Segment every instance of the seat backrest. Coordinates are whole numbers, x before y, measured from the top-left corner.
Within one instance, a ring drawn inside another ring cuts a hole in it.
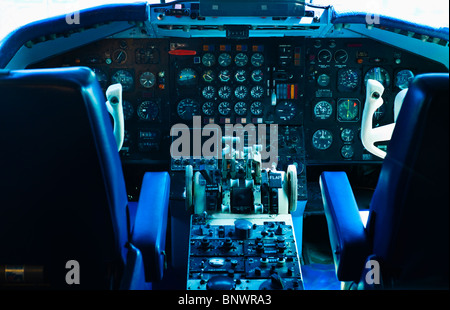
[[[110,119],[105,106],[105,98],[93,72],[87,68],[73,68],[7,71],[0,73],[0,220],[0,265],[35,265],[44,267],[45,283],[54,288],[67,288],[66,274],[73,269],[65,263],[74,259],[79,263],[80,288],[107,288],[123,266],[126,255],[125,245],[128,239],[126,208],[127,198],[120,160],[114,138]]]
[[[386,283],[390,283],[393,288],[425,288],[448,287],[449,247],[449,200],[448,196],[449,180],[449,74],[424,74],[416,77],[406,95],[383,164],[378,183],[372,200],[367,229],[373,246],[373,252],[380,261],[381,273]]]

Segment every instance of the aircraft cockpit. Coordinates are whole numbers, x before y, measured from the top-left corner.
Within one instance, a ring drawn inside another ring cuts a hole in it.
[[[422,2],[375,1],[371,4],[352,1],[279,0],[182,0],[178,1],[104,2],[58,7],[58,14],[23,24],[4,33],[0,45],[0,93],[4,95],[0,111],[0,219],[0,289],[145,289],[187,291],[177,303],[194,303],[192,291],[263,291],[288,290],[292,296],[308,290],[373,289],[448,289],[448,88],[449,48],[448,3],[438,2],[447,10]],[[272,303],[270,295],[255,295],[244,303]]]

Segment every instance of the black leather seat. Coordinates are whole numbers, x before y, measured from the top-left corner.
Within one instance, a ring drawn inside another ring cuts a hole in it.
[[[449,201],[448,193],[449,183],[449,74],[425,74],[416,77],[406,95],[382,167],[378,183],[371,202],[367,227],[365,228],[359,216],[357,206],[346,175],[341,172],[324,172],[319,179],[338,280],[351,282],[361,288],[410,289],[430,289],[441,288],[448,289],[449,281]]]
[[[122,168],[112,130],[111,121],[105,106],[105,98],[93,72],[89,68],[74,68],[9,71],[2,71],[0,75],[0,149],[0,219],[0,263],[5,269],[12,270],[11,278],[3,281],[18,281],[20,285],[29,285],[23,266],[38,266],[37,270],[42,270],[40,287],[97,289],[114,288],[151,288],[151,281],[162,278],[169,189],[169,177],[167,173],[149,173],[145,176],[135,220],[130,218]],[[72,267],[66,265],[71,259],[79,263],[80,283],[69,285],[65,279]],[[151,224],[151,229],[145,228]]]

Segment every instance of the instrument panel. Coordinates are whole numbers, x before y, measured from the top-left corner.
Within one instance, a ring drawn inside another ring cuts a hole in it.
[[[125,122],[125,143],[120,155],[125,163],[170,162],[170,147],[173,139],[170,135],[170,128],[177,124],[184,124],[192,128],[194,116],[201,116],[201,125],[216,124],[222,127],[226,125],[275,124],[283,126],[278,132],[293,129],[303,141],[296,141],[295,147],[299,148],[305,164],[322,164],[366,162],[380,162],[380,159],[367,152],[362,145],[360,138],[361,117],[365,99],[365,82],[369,79],[375,79],[384,84],[383,105],[374,115],[374,126],[381,126],[393,122],[393,105],[396,94],[407,87],[416,74],[430,72],[448,72],[443,65],[377,41],[359,38],[319,39],[298,37],[282,38],[255,38],[244,40],[233,40],[222,38],[123,39],[104,39],[29,66],[28,68],[42,68],[72,66],[89,66],[94,72],[104,91],[112,83],[121,83],[123,88],[123,102]],[[279,138],[282,152],[278,161],[282,165],[287,164],[291,141]]]
[[[304,109],[306,160],[309,164],[319,164],[325,162],[367,162],[380,161],[377,157],[366,151],[362,145],[361,138],[361,120],[365,99],[365,86],[368,79],[374,79],[380,82],[385,88],[383,95],[384,104],[375,112],[373,122],[375,127],[386,125],[394,122],[394,100],[399,91],[408,88],[415,75],[428,72],[446,72],[445,67],[439,64],[403,50],[398,49],[373,40],[365,39],[313,39],[306,42],[306,77]],[[387,143],[380,142],[378,147],[386,149]]]
[[[170,140],[168,136],[170,116],[167,112],[169,108],[168,83],[169,70],[168,53],[168,41],[157,39],[152,40],[130,39],[107,39],[101,40],[31,66],[29,68],[43,68],[75,66],[87,66],[93,70],[104,92],[110,84],[122,83],[123,97],[123,108],[125,124],[125,134],[124,143],[120,153],[123,161],[144,161],[149,162],[167,160],[168,154],[163,151],[170,148]]]
[[[299,99],[302,93],[301,88],[304,68],[301,64],[300,57],[303,57],[301,40],[284,40],[267,45],[267,40],[217,40],[212,39],[204,40],[179,40],[170,43],[171,82],[173,110],[172,120],[189,123],[196,114],[202,116],[203,124],[257,124],[266,123],[301,125],[301,111]],[[294,61],[294,55],[298,58]],[[285,59],[282,63],[279,59]]]

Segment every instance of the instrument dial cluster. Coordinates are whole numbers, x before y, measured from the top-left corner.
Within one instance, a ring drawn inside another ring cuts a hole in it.
[[[270,75],[268,71],[266,49],[265,45],[257,42],[211,41],[197,41],[195,45],[191,43],[174,43],[175,46],[188,46],[195,50],[190,56],[173,56],[173,71],[177,72],[174,77],[175,81],[173,96],[174,100],[179,102],[185,99],[191,99],[196,101],[200,107],[197,111],[198,115],[210,122],[219,124],[232,123],[246,123],[255,121],[254,119],[263,116],[263,110],[267,103],[268,93],[268,82]],[[177,109],[172,115],[183,121],[190,121],[194,115],[188,117]]]
[[[166,149],[165,140],[169,132],[169,115],[167,107],[169,103],[169,69],[168,54],[163,52],[168,50],[168,41],[164,39],[103,39],[33,65],[34,68],[45,68],[75,66],[85,66],[91,68],[104,93],[110,85],[118,83],[122,84],[122,102],[125,125],[124,143],[120,153],[123,160],[140,162],[145,161],[163,160],[165,155],[159,150]],[[181,72],[180,83],[190,84],[193,78],[199,78],[192,72]],[[207,58],[204,63],[209,64]]]
[[[303,64],[302,40],[275,39],[267,45],[267,39],[241,40],[222,40],[218,39],[192,40],[174,39],[170,45],[173,50],[170,57],[171,68],[173,80],[171,94],[173,102],[179,102],[184,99],[193,99],[199,104],[198,115],[202,117],[203,123],[228,124],[264,123],[269,124],[273,123],[301,125],[302,111],[301,102],[303,71]],[[190,123],[194,118],[187,118],[177,110],[172,109],[172,119]],[[179,53],[178,48],[184,51]]]
[[[402,90],[408,88],[415,75],[427,72],[442,72],[443,68],[437,64],[403,50],[373,40],[360,38],[338,39],[329,38],[310,40],[306,42],[306,55],[305,116],[305,145],[307,153],[306,161],[312,164],[330,163],[351,161],[370,162],[381,162],[381,159],[366,151],[361,143],[361,120],[363,113],[366,94],[366,86],[369,79],[375,80],[383,84],[384,90],[382,97],[384,104],[373,114],[373,127],[383,126],[394,122],[394,115],[393,108],[396,95]]]
[[[377,127],[392,123],[394,116],[393,108],[395,97],[401,90],[407,89],[416,75],[429,72],[449,72],[444,66],[422,57],[371,39],[355,38],[313,38],[295,37],[261,38],[238,40],[222,38],[103,39],[31,65],[27,69],[78,66],[90,66],[104,93],[110,84],[118,83],[122,84],[123,112],[125,123],[125,140],[121,155],[125,161],[142,161],[167,160],[171,142],[170,129],[172,125],[180,123],[191,125],[194,116],[201,116],[202,125],[215,124],[222,126],[229,124],[275,124],[303,130],[306,160],[308,164],[329,164],[347,162],[381,162],[379,158],[367,152],[361,142],[361,121],[365,100],[366,84],[369,79],[377,80],[385,88],[382,96],[384,104],[374,113],[373,126]]]

